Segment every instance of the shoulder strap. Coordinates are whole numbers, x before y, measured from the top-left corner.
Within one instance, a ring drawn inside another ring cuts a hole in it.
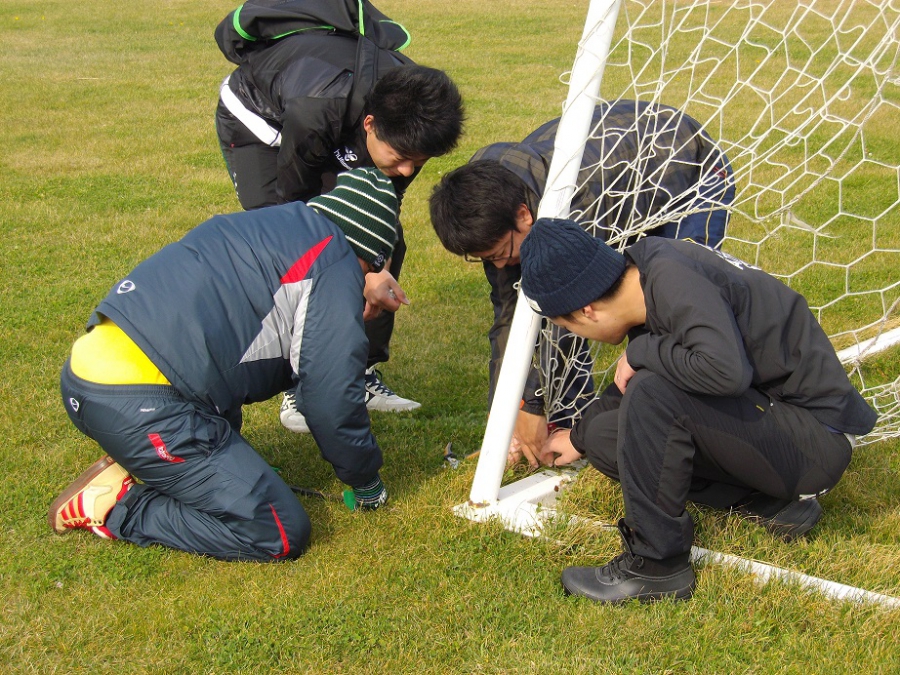
[[[363,38],[358,40],[352,87],[348,97],[342,126],[347,130],[355,127],[365,107],[365,98],[383,74],[382,70],[387,68],[382,62],[384,49],[379,47],[369,39]],[[399,61],[404,65],[413,64],[412,60],[405,56],[398,54],[393,54],[394,59]]]

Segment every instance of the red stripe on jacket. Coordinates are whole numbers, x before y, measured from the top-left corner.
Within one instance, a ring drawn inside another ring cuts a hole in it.
[[[305,278],[308,271],[334,236],[330,236],[325,239],[308,250],[304,255],[299,258],[281,279],[282,284],[294,283],[300,281]]]

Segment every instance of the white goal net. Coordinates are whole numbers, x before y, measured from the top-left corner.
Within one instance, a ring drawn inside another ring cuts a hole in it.
[[[608,3],[618,14],[600,88],[599,101],[640,100],[675,107],[700,122],[731,161],[735,191],[722,249],[771,273],[805,295],[861,392],[879,412],[878,426],[861,444],[900,435],[900,348],[890,346],[900,340],[900,22],[900,3],[878,0],[622,0]],[[541,329],[540,361],[544,399],[552,419],[576,418],[583,401],[571,400],[572,381],[591,372],[598,391],[605,387],[608,370],[621,350],[558,339],[554,328]],[[619,183],[612,205],[609,196],[571,214],[588,228],[606,227],[610,244],[622,246],[673,218],[670,210],[653,213],[622,207],[638,198]],[[600,159],[573,153],[573,161],[582,162],[578,180],[594,180],[622,157],[608,142],[610,126],[600,123],[607,142]],[[654,134],[639,134],[631,169],[640,174],[643,164],[664,151]],[[712,206],[682,202],[678,217]],[[566,187],[577,196],[585,187],[577,183]],[[587,30],[579,49],[588,49]],[[621,128],[621,138],[636,137]],[[558,136],[572,133],[562,125]]]
[[[650,231],[693,214],[702,218],[727,206],[730,218],[721,249],[764,269],[805,295],[856,386],[879,413],[878,425],[860,444],[900,436],[900,109],[900,0],[592,0],[573,68],[538,217],[571,217],[620,248]],[[552,420],[574,420],[590,395],[574,396],[582,383],[592,383],[594,392],[602,390],[621,349],[588,344],[542,324],[520,296],[468,502],[454,508],[458,515],[480,521],[498,518],[509,530],[540,537],[544,524],[555,517],[556,494],[572,476],[546,470],[501,487],[509,441],[536,338],[545,406]],[[678,171],[678,149],[690,141],[668,132],[661,114],[627,123],[594,114],[595,104],[639,101],[676,108],[702,124],[730,160],[733,195],[699,190],[667,195],[667,170]],[[895,608],[900,600],[734,556],[693,548],[691,556],[745,569],[761,579],[785,578],[837,598],[867,599]],[[604,180],[596,200],[589,196],[590,181]],[[668,207],[648,208],[647,189]],[[624,173],[635,177],[630,181],[614,179]],[[634,143],[626,151],[616,143]]]

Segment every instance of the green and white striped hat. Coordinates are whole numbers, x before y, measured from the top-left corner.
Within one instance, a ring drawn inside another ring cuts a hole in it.
[[[374,265],[379,270],[391,256],[397,239],[397,228],[399,204],[393,185],[389,178],[377,168],[357,168],[338,175],[335,188],[326,194],[310,199],[307,204],[334,222],[344,233],[347,240],[359,258]]]

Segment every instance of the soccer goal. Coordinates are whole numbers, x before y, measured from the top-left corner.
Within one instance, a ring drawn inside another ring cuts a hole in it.
[[[860,446],[900,435],[900,272],[900,98],[900,6],[889,0],[728,0],[592,0],[572,70],[548,180],[537,217],[573,217],[590,230],[609,212],[609,199],[575,215],[569,205],[582,180],[602,167],[582,165],[583,147],[592,134],[591,116],[597,101],[640,100],[672,106],[700,121],[730,159],[736,191],[723,250],[764,269],[805,295],[855,384],[880,415],[876,430],[859,440]],[[579,340],[557,340],[555,329],[543,325],[520,296],[468,503],[458,506],[458,513],[477,520],[500,517],[514,530],[535,535],[568,474],[544,472],[501,488],[508,448],[527,371],[534,358],[540,363],[545,410],[555,419],[576,419],[581,411],[563,394],[578,371],[591,376],[600,392],[620,350],[586,345]],[[623,213],[608,241],[619,248],[666,222],[666,211],[657,214]],[[634,153],[636,163],[661,150],[651,137]],[[624,203],[635,196],[620,188],[616,197]]]

